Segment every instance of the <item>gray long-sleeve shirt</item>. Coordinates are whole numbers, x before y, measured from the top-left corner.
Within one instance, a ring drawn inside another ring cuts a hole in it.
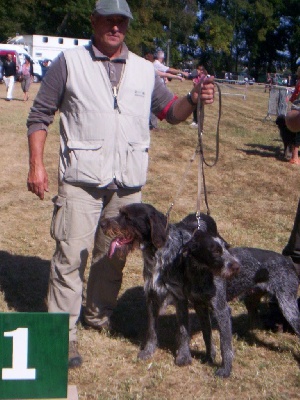
[[[48,127],[53,121],[55,113],[59,108],[64,95],[68,72],[65,59],[63,53],[59,54],[52,63],[41,84],[40,89],[35,99],[27,120],[28,135],[38,130],[44,130],[48,131]],[[91,56],[94,60],[102,62],[109,76],[112,86],[116,86],[120,80],[122,68],[128,57],[128,47],[123,43],[122,51],[119,58],[111,60],[100,52],[95,46],[91,46],[90,50]],[[173,101],[174,96],[162,82],[158,75],[156,77],[154,90],[152,96],[151,110],[154,114],[159,116],[164,114],[164,109]],[[175,124],[179,122],[173,115],[172,105],[164,116],[169,123]]]

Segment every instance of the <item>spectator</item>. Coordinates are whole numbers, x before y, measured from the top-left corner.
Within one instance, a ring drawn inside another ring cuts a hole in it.
[[[21,87],[24,94],[24,98],[23,100],[24,102],[28,101],[29,97],[29,90],[31,83],[33,79],[33,66],[31,61],[29,57],[25,56],[25,60],[24,63],[21,68]]]
[[[43,161],[44,148],[49,124],[53,122],[55,112],[59,109],[61,142],[59,172],[58,194],[54,199],[54,210],[51,228],[52,237],[56,240],[56,248],[51,264],[47,302],[49,312],[66,312],[70,314],[69,368],[82,365],[82,359],[78,350],[76,326],[81,310],[83,276],[89,253],[93,247],[92,263],[87,286],[86,306],[83,314],[86,325],[98,330],[108,329],[122,281],[122,273],[125,263],[125,259],[107,258],[108,240],[100,230],[100,242],[94,243],[96,229],[101,218],[115,216],[122,205],[141,201],[141,189],[146,181],[150,135],[148,125],[150,110],[173,125],[185,120],[195,108],[200,88],[198,84],[187,96],[178,98],[171,93],[155,74],[153,64],[129,51],[124,42],[130,19],[133,18],[126,0],[98,0],[91,16],[91,22],[94,32],[91,45],[66,50],[54,60],[41,85],[28,118],[29,170],[27,183],[28,189],[42,199],[48,190],[48,177]],[[202,83],[201,97],[205,105],[212,103],[214,92],[213,78]]]
[[[187,78],[189,74],[180,70],[166,66],[163,62],[164,62],[164,52],[160,50],[159,50],[154,57],[154,61],[153,64],[156,72],[160,77],[162,82],[165,84],[167,83],[168,77],[177,77],[179,74],[183,76]],[[151,112],[150,119],[150,129],[155,131],[158,127],[158,120],[156,116],[152,113]],[[179,75],[179,80],[183,78]]]
[[[1,59],[0,60],[0,83],[3,79],[3,63]]]
[[[297,70],[297,79],[295,88],[290,98],[290,100],[293,104],[292,108],[293,112],[295,109],[295,105],[297,109],[300,99],[300,65]],[[292,145],[292,156],[289,162],[293,164],[300,164],[300,161],[298,156],[300,141],[300,130],[296,132],[295,133],[296,137],[295,138],[295,144]],[[287,116],[286,121],[287,124],[291,124],[291,116]],[[295,130],[291,129],[289,129],[293,131]]]
[[[7,91],[6,99],[7,101],[11,101],[12,99],[15,80],[15,77],[17,73],[17,69],[16,64],[13,60],[13,57],[11,53],[7,54],[6,59],[3,64],[3,75],[4,75],[3,79],[6,86],[6,93]]]
[[[177,79],[181,81],[185,80],[184,79],[181,75],[175,75],[171,73],[167,72],[163,72],[163,71],[159,69],[155,69],[157,74],[166,85],[168,78],[171,79]],[[151,111],[149,123],[150,130],[158,130],[158,119]],[[154,63],[154,58],[153,54],[149,53],[147,53],[145,57],[147,60]]]
[[[264,92],[266,93],[266,92],[268,88],[270,92],[271,89],[273,84],[273,79],[271,73],[268,72],[267,74],[265,88]]]
[[[155,59],[153,63],[155,70],[161,72],[171,74],[171,77],[173,77],[180,74],[181,75],[186,78],[188,78],[189,74],[186,72],[173,68],[167,66],[163,63],[165,56],[163,51],[159,50],[156,54]],[[162,77],[162,81],[166,81],[163,79]]]
[[[282,254],[291,257],[293,261],[296,265],[300,272],[300,201],[299,199],[298,207],[296,213],[292,230],[287,244],[283,250]],[[286,118],[286,124],[289,130],[293,132],[300,132],[300,100],[295,100],[292,107],[292,110],[287,113]]]
[[[49,61],[48,59],[44,59],[41,66],[42,74],[42,79],[44,78],[49,68]]]

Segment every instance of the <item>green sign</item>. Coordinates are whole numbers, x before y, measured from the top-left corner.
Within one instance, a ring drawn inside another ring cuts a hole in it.
[[[54,398],[67,398],[68,367],[68,348],[69,314],[63,313],[0,313],[0,399],[31,399]]]

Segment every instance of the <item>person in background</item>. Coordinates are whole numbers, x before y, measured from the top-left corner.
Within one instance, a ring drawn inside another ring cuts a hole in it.
[[[295,107],[293,107],[295,105],[297,109],[297,104],[299,104],[300,96],[300,66],[299,66],[296,73],[297,77],[296,85],[294,90],[289,100],[293,105],[292,104],[292,110],[295,110]],[[292,156],[289,162],[293,164],[300,164],[299,156],[298,155],[299,151],[300,139],[300,130],[296,132],[295,133],[295,144],[292,145]],[[286,118],[286,123],[290,120],[290,116]]]
[[[166,80],[171,79],[180,80],[181,82],[184,81],[184,77],[179,74],[175,74],[168,72],[163,72],[157,69],[156,72],[164,81],[166,84]],[[150,53],[148,53],[145,55],[145,59],[153,63],[154,63],[154,55]]]
[[[44,78],[49,68],[49,61],[48,59],[44,59],[41,66],[42,74],[42,79]]]
[[[3,64],[3,79],[6,86],[6,93],[7,91],[6,99],[7,101],[11,101],[12,99],[15,80],[15,77],[17,73],[17,68],[16,64],[13,60],[13,57],[11,53],[7,54],[6,59]]]
[[[163,51],[161,50],[160,50],[155,54],[153,63],[154,67],[155,70],[160,77],[161,81],[165,84],[166,84],[168,80],[169,74],[173,77],[179,77],[179,79],[182,79],[182,77],[188,78],[189,74],[186,72],[167,66],[164,64],[164,60],[165,56]],[[156,116],[152,113],[151,112],[150,119],[150,129],[153,130],[157,130],[158,128],[158,120]]]
[[[193,85],[194,87],[201,82],[202,79],[208,75],[206,70],[203,65],[198,65],[197,68],[197,77],[193,79]],[[199,127],[198,126],[198,121],[197,110],[196,108],[193,112],[193,120],[191,124],[190,123],[190,127],[195,128]]]
[[[84,272],[89,255],[92,249],[92,260],[87,286],[86,303],[82,314],[86,325],[96,330],[110,329],[112,316],[122,281],[122,273],[126,260],[116,256],[109,258],[107,254],[110,241],[98,227],[102,218],[116,216],[122,206],[132,203],[141,202],[141,190],[146,182],[150,139],[149,124],[150,109],[161,119],[175,125],[187,119],[196,107],[199,93],[204,105],[214,103],[214,86],[212,78],[193,88],[189,94],[179,98],[170,92],[155,72],[153,64],[129,51],[124,40],[132,15],[126,0],[98,0],[90,18],[94,33],[91,44],[66,50],[56,57],[43,80],[28,117],[29,171],[27,181],[27,189],[42,199],[49,190],[48,177],[43,160],[44,149],[49,125],[53,122],[55,111],[60,111],[60,150],[58,184],[58,195],[53,199],[54,205],[51,234],[56,243],[56,249],[51,262],[47,300],[48,312],[65,312],[70,314],[69,332],[69,368],[79,367],[82,363],[77,340],[77,323],[81,313]]]
[[[154,57],[154,61],[153,64],[156,71],[159,72],[171,74],[172,78],[173,77],[177,75],[181,75],[186,78],[188,78],[189,74],[186,72],[167,66],[163,63],[164,61],[165,56],[163,51],[159,50]],[[164,81],[163,77],[162,80]]]
[[[266,93],[267,89],[268,89],[270,93],[273,83],[273,79],[271,73],[268,72],[267,74],[265,88],[264,92]]]
[[[1,59],[0,60],[0,83],[3,79],[3,63]]]
[[[292,230],[287,244],[283,250],[282,254],[291,257],[297,268],[300,275],[300,200],[299,200],[295,218]],[[293,132],[300,132],[300,99],[294,101],[291,111],[288,112],[285,118],[288,129]]]
[[[160,70],[156,70],[156,74],[160,77],[165,84],[167,83],[168,79],[173,79],[180,80],[181,82],[185,79],[180,75],[175,75],[171,73],[167,72],[164,72]],[[154,130],[157,131],[158,129],[158,119],[151,111],[149,123],[150,130]],[[145,59],[153,63],[154,61],[154,55],[150,53],[145,54]]]
[[[33,66],[31,61],[29,57],[25,56],[25,60],[21,68],[21,76],[22,78],[21,83],[21,87],[24,94],[24,98],[23,100],[24,102],[28,101],[29,97],[29,90],[31,83],[33,80]]]

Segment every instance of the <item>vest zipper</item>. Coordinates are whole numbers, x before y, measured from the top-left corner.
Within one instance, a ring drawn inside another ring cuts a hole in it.
[[[121,111],[119,107],[117,99],[119,88],[120,85],[124,74],[125,68],[125,64],[123,64],[123,65],[120,78],[117,86],[112,86],[112,90],[114,102],[114,109],[118,111],[121,115]]]

